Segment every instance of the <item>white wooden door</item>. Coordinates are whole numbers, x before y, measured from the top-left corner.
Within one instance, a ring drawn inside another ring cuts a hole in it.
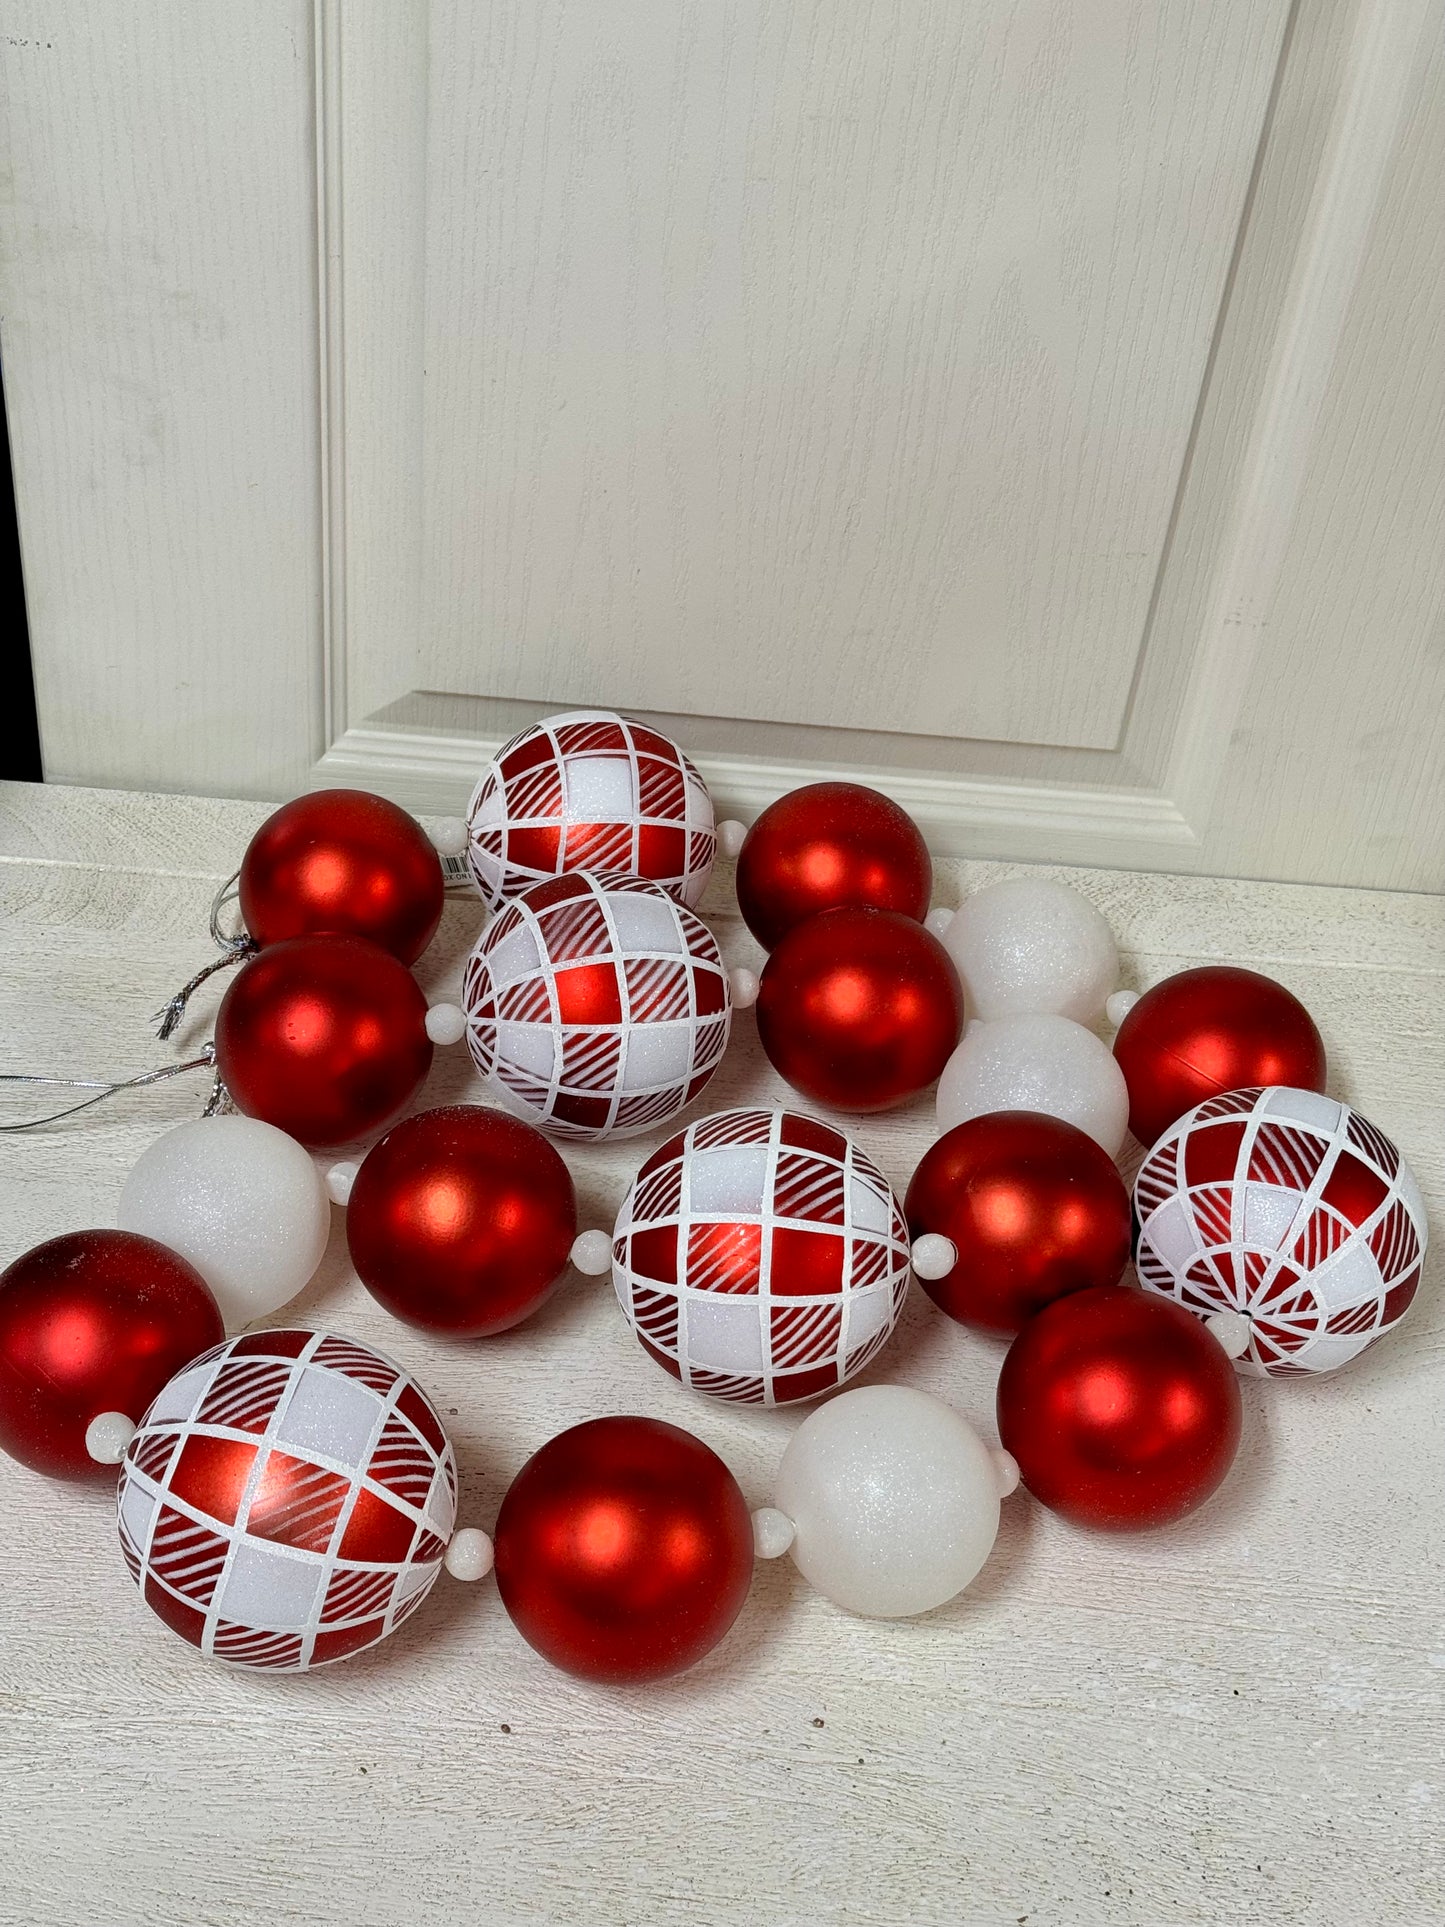
[[[311,781],[356,780],[430,807],[458,808],[489,743],[550,706],[601,702],[661,716],[694,748],[726,805],[745,811],[822,769],[864,773],[919,813],[940,848],[1445,890],[1442,470],[1445,117],[1444,0],[1013,0],[993,7],[824,0],[315,0],[12,0],[2,55],[10,162],[0,312],[47,775],[60,780],[280,795]]]

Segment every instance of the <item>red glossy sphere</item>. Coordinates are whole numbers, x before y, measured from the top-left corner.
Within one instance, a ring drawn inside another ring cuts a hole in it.
[[[308,1146],[344,1143],[384,1124],[413,1096],[429,1070],[433,1049],[425,1027],[427,1003],[409,971],[385,950],[358,938],[306,936],[271,945],[243,965],[220,1004],[215,1031],[217,1067],[239,1110],[279,1127]]]
[[[762,972],[756,1012],[760,1041],[771,1063],[793,1087],[814,1100],[843,1111],[859,1113],[886,1109],[918,1094],[937,1078],[962,1034],[964,996],[954,964],[941,943],[919,923],[898,912],[849,908],[824,912],[791,929],[770,956]]]
[[[943,1278],[920,1280],[926,1293],[951,1317],[985,1331],[1011,1336],[1052,1300],[1091,1286],[1117,1284],[1130,1255],[1131,1218],[1128,1194],[1113,1162],[1093,1138],[1065,1120],[1030,1111],[1007,1111],[977,1116],[950,1130],[930,1148],[916,1170],[905,1203],[911,1238],[933,1232],[953,1240],[959,1260]]]
[[[1323,1092],[1327,1075],[1326,1054],[1318,1031],[1306,1008],[1282,985],[1258,972],[1231,966],[1209,965],[1183,971],[1162,981],[1143,995],[1125,1017],[1112,1046],[1130,1094],[1130,1130],[1143,1145],[1151,1147],[1176,1119],[1205,1099],[1233,1089],[1283,1085]]]
[[[928,849],[916,825],[902,808],[874,789],[844,782],[823,782],[795,790],[768,807],[750,828],[737,862],[736,885],[739,910],[752,933],[769,950],[797,923],[822,911],[847,906],[893,910],[920,922],[928,914],[933,872]]]
[[[724,1461],[691,1434],[658,1420],[610,1416],[575,1426],[544,1445],[522,1468],[504,1499],[494,1535],[496,1576],[504,1606],[524,1638],[551,1663],[583,1678],[604,1682],[651,1681],[695,1664],[723,1638],[741,1610],[750,1582],[754,1557],[750,1511]]]
[[[31,1249],[0,1274],[0,1449],[31,1468],[57,1477],[115,1479],[116,1467],[93,1462],[85,1447],[86,1428],[98,1414],[118,1410],[137,1422],[171,1376],[224,1337],[222,1316],[207,1284],[186,1260],[152,1239],[115,1229],[65,1234]]]
[[[575,1195],[570,1174],[558,1151],[530,1124],[473,1104],[422,1112],[398,1124],[367,1155],[354,1182],[346,1215],[350,1254],[362,1283],[391,1313],[421,1328],[468,1336],[498,1333],[523,1320],[547,1298],[566,1269],[576,1229]]]
[[[1128,1287],[1106,1286],[1072,1294],[1050,1304],[1025,1326],[1006,1354],[998,1386],[997,1412],[1001,1443],[1017,1459],[1023,1481],[1039,1501],[1077,1524],[1117,1530],[1145,1529],[1178,1519],[1202,1504],[1220,1486],[1236,1456],[1241,1430],[1241,1396],[1234,1366],[1206,1326],[1179,1306]]]
[[[407,965],[415,961],[435,933],[443,908],[443,875],[436,850],[413,816],[384,798],[361,791],[338,788],[302,796],[278,809],[256,832],[246,850],[239,875],[240,908],[248,932],[263,946],[294,937],[313,935],[350,935],[372,940]]]

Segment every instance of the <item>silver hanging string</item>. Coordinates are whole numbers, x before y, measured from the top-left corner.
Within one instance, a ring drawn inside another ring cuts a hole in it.
[[[15,1132],[33,1129],[82,1112],[123,1091],[145,1087],[200,1069],[210,1069],[214,1074],[212,1087],[203,1115],[208,1117],[232,1110],[234,1106],[217,1069],[214,1043],[208,1043],[200,1055],[183,1063],[166,1066],[125,1079],[111,1081],[24,1073],[0,1073],[0,1082],[90,1090],[95,1094],[62,1109],[31,1119],[0,1124],[0,1132]]]
[[[238,896],[238,870],[220,886],[212,902],[209,921],[211,937],[223,954],[202,968],[152,1016],[158,1038],[164,1042],[172,1036],[182,1021],[190,999],[197,989],[213,975],[244,961],[260,947],[244,928],[230,933],[222,928],[221,915],[227,904]]]

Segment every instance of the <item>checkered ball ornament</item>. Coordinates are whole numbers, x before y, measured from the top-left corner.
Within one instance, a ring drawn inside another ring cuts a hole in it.
[[[512,737],[482,773],[468,811],[469,861],[477,886],[491,908],[542,880],[573,871],[634,874],[656,882],[679,901],[694,908],[704,893],[716,852],[714,809],[707,789],[693,764],[668,737],[609,711],[581,710],[552,716]]]
[[[882,1173],[848,1136],[826,1124],[792,1111],[737,1109],[705,1117],[670,1138],[641,1167],[621,1207],[613,1234],[613,1280],[619,1302],[642,1347],[664,1368],[695,1389],[726,1400],[773,1406],[811,1398],[836,1389],[864,1368],[886,1343],[902,1310],[910,1278],[909,1240],[902,1208]]]
[[[125,1454],[117,1493],[121,1550],[144,1599],[165,1623],[209,1657],[259,1670],[303,1671],[362,1651],[393,1632],[426,1597],[441,1569],[455,1517],[456,1473],[453,1451],[434,1407],[408,1375],[365,1345],[326,1332],[284,1328],[238,1336],[207,1352],[170,1380],[151,1405]]]
[[[1135,1183],[1136,1265],[1141,1284],[1205,1318],[1221,1310],[1241,1311],[1250,1319],[1251,1339],[1239,1368],[1262,1376],[1328,1372],[1345,1365],[1401,1321],[1416,1294],[1426,1245],[1425,1213],[1416,1180],[1392,1141],[1349,1106],[1311,1091],[1279,1086],[1235,1091],[1205,1101],[1176,1122],[1145,1158]]]
[[[506,1106],[557,1137],[581,1139],[631,1135],[671,1119],[705,1087],[725,1054],[732,1019],[729,986],[717,944],[705,924],[655,883],[635,877],[571,874],[535,886],[507,904],[486,930],[467,963],[463,994],[472,1059]]]

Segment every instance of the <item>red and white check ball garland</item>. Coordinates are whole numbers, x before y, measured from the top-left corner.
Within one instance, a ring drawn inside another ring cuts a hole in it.
[[[1395,1329],[1417,1293],[1427,1232],[1417,1184],[1393,1143],[1357,1112],[1324,1094],[1325,1050],[1307,1011],[1277,982],[1220,965],[1181,973],[1138,999],[1118,988],[1114,942],[1099,912],[1062,883],[1020,876],[931,915],[929,853],[905,813],[875,792],[831,782],[796,790],[753,826],[717,825],[705,784],[677,744],[609,711],[547,718],[506,743],[483,773],[465,823],[442,826],[436,849],[466,863],[493,915],[466,964],[461,1005],[425,1003],[407,969],[439,920],[442,874],[411,818],[359,792],[324,792],[281,809],[257,832],[238,876],[245,927],[208,966],[165,1007],[166,1036],[212,972],[236,964],[204,1062],[219,1069],[212,1105],[150,1146],[125,1184],[120,1230],[68,1233],[21,1255],[0,1278],[0,1449],[51,1477],[101,1476],[117,1462],[120,1550],[146,1604],[212,1659],[261,1670],[305,1671],[377,1645],[420,1607],[440,1574],[495,1576],[506,1612],[540,1654],[584,1679],[643,1681],[693,1665],[723,1638],[744,1604],[754,1558],[790,1553],[809,1582],[845,1609],[882,1618],[931,1610],[967,1585],[990,1554],[1003,1497],[1018,1484],[1076,1523],[1135,1530],[1182,1516],[1226,1478],[1244,1422],[1237,1375],[1329,1372]],[[290,1303],[321,1260],[329,1197],[353,1208],[348,1231],[357,1272],[383,1305],[426,1330],[490,1335],[535,1311],[567,1267],[605,1272],[641,1349],[692,1390],[743,1405],[788,1405],[833,1394],[793,1431],[767,1505],[751,1512],[725,1463],[689,1432],[644,1416],[592,1420],[543,1443],[509,1487],[492,1535],[456,1523],[456,1458],[437,1410],[404,1368],[345,1335],[290,1326],[217,1336]],[[907,1101],[942,1072],[939,1137],[904,1205],[857,1141],[813,1114],[757,1103],[692,1119],[643,1159],[610,1231],[577,1231],[571,1176],[552,1146],[664,1127],[705,1092],[759,979],[728,968],[697,910],[718,848],[737,856],[739,910],[771,954],[761,974],[764,1049],[794,1086],[859,1112]],[[915,1271],[962,1324],[1016,1330],[999,1382],[997,1449],[938,1398],[902,1386],[845,1387],[885,1350]],[[509,1116],[465,1104],[406,1116],[437,1047],[462,1041]],[[1128,1202],[1112,1161],[1125,1112],[1154,1141],[1133,1191],[1140,1291],[1121,1286]],[[391,1122],[365,1158],[319,1167],[305,1149],[366,1136]],[[1121,1030],[1112,1056],[1090,1030],[1106,1008]]]

